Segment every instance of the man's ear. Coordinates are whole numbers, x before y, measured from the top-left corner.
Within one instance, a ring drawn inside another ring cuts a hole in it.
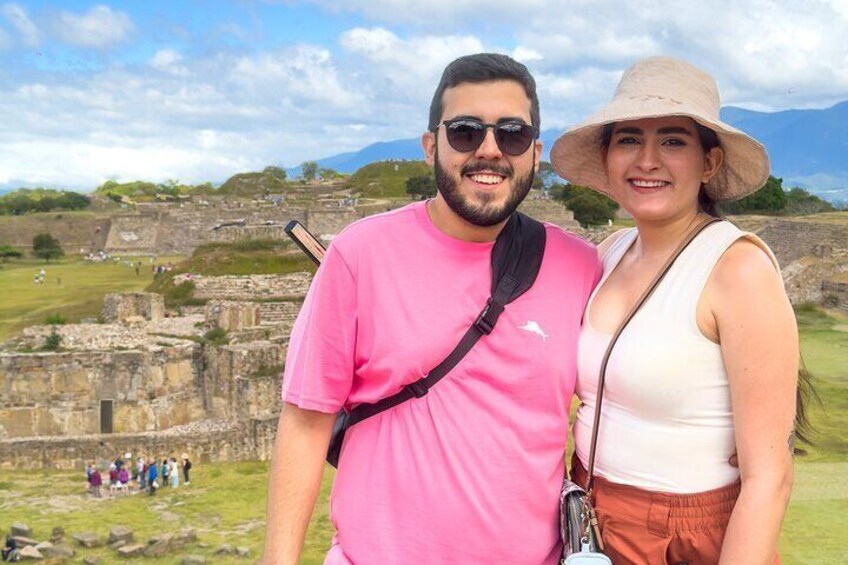
[[[435,163],[436,141],[435,132],[428,132],[423,133],[421,141],[426,163],[432,167]]]
[[[534,156],[534,169],[536,173],[538,173],[542,156],[543,148],[543,142],[539,139],[534,141],[535,145]]]

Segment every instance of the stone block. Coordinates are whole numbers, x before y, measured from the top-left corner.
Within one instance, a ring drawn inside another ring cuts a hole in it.
[[[90,548],[99,547],[103,545],[103,540],[101,540],[97,534],[92,532],[83,532],[85,533],[73,534],[72,538],[84,547]]]
[[[82,560],[83,565],[100,565],[101,561],[101,559],[97,557],[92,557],[88,556],[90,557],[86,557]]]
[[[206,558],[201,555],[188,555],[182,559],[182,565],[203,565],[207,563]]]
[[[236,548],[236,555],[240,557],[244,558],[248,557],[250,553],[250,549],[248,547],[240,546]]]
[[[19,549],[18,552],[22,560],[41,560],[45,557],[36,549],[37,548],[33,545],[29,546],[26,546]]]
[[[109,532],[108,537],[108,544],[112,544],[118,541],[129,542],[133,541],[134,536],[133,531],[129,528],[125,526],[117,526],[112,528]]]
[[[160,557],[171,551],[174,536],[171,534],[159,534],[149,539],[147,545],[144,550],[144,555],[150,557]]]
[[[48,542],[43,543],[35,547],[47,558],[69,558],[75,556],[75,550],[68,546],[63,544],[52,544]],[[43,544],[46,547],[42,547]]]
[[[117,552],[119,556],[125,558],[138,557],[144,555],[146,550],[146,546],[142,544],[135,544],[133,545],[126,545],[118,549]]]
[[[234,555],[234,550],[230,544],[226,544],[226,543],[219,546],[215,551],[215,555]]]
[[[196,529],[190,527],[181,529],[177,536],[179,538],[185,543],[193,543],[197,541]]]
[[[124,322],[131,321],[137,317],[150,321],[156,321],[164,318],[164,301],[162,295],[154,293],[114,293],[105,295],[102,316],[107,323]]]
[[[11,525],[10,531],[10,535],[15,536],[32,537],[33,533],[31,528],[27,525],[20,522],[16,522]]]
[[[39,541],[29,537],[23,536],[12,536],[13,541],[14,540],[18,547],[30,546],[34,546],[38,545]]]
[[[222,301],[216,300],[208,302],[205,309],[206,321],[215,327],[229,331],[237,331],[253,327],[259,326],[261,322],[260,305],[256,303],[246,302]]]

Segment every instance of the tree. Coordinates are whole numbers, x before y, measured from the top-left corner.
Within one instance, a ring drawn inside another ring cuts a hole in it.
[[[787,196],[782,187],[782,179],[770,175],[765,186],[756,192],[737,201],[725,203],[721,205],[722,210],[729,213],[739,214],[749,212],[780,212],[785,209],[787,202]]]
[[[435,180],[432,174],[426,174],[409,177],[405,183],[406,191],[413,199],[421,200],[435,196],[437,190]]]
[[[5,244],[0,244],[0,257],[4,263],[10,258],[21,258],[23,254],[21,251],[16,249],[9,245]]]
[[[324,180],[328,180],[337,178],[342,175],[333,169],[329,168],[320,168],[318,171],[318,176]]]
[[[789,214],[811,214],[834,211],[833,205],[813,194],[811,194],[802,188],[796,187],[788,191],[786,195],[787,201],[785,211]]]
[[[584,226],[603,224],[614,218],[615,210],[608,205],[604,200],[602,195],[595,193],[581,193],[568,201],[566,206],[574,212],[574,218]]]
[[[301,173],[304,180],[309,181],[315,180],[317,174],[318,168],[318,164],[314,161],[306,161],[301,164]]]
[[[574,212],[574,218],[584,226],[602,224],[614,218],[615,214],[619,207],[617,203],[608,197],[587,187],[577,185],[556,183],[550,187],[550,192],[553,198],[562,202],[566,207]]]
[[[276,166],[267,166],[262,172],[272,176],[276,178],[281,181],[287,181],[287,172],[280,167]]]
[[[51,259],[60,257],[64,255],[64,251],[61,246],[59,241],[50,234],[48,233],[40,233],[33,240],[33,245],[32,254],[36,257],[44,259],[48,262]]]

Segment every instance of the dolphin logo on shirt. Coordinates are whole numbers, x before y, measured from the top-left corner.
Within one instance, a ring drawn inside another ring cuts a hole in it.
[[[519,326],[519,329],[535,334],[541,337],[545,342],[549,336],[543,330],[537,322],[530,320],[528,320],[523,326]]]

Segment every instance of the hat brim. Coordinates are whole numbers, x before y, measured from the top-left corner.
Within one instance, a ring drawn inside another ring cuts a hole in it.
[[[720,169],[706,185],[707,192],[716,201],[736,200],[756,191],[767,182],[769,174],[769,159],[764,146],[743,132],[719,120],[706,118],[695,111],[687,111],[685,104],[679,103],[680,108],[655,107],[648,103],[640,108],[622,108],[614,102],[568,130],[555,141],[550,153],[552,166],[559,175],[573,184],[587,186],[611,196],[608,178],[602,156],[601,137],[604,126],[618,122],[642,119],[678,116],[687,117],[714,131],[724,152],[724,161]]]

